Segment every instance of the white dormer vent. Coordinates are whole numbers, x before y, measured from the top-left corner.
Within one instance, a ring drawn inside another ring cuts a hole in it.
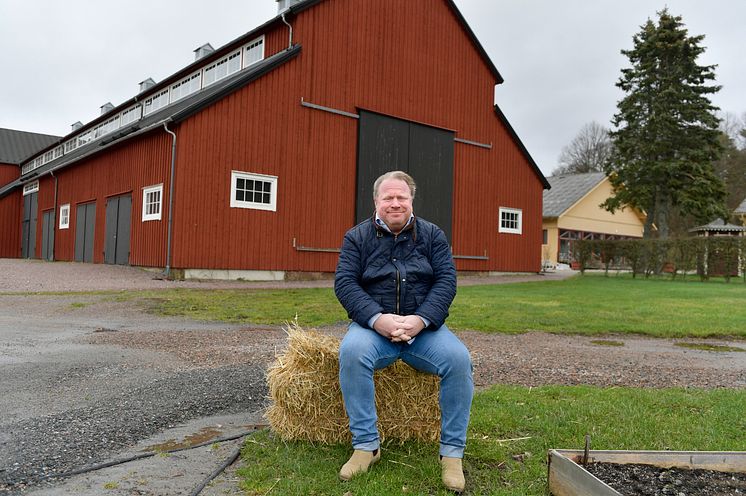
[[[211,53],[214,52],[214,48],[209,44],[211,43],[207,43],[194,50],[195,56],[195,61],[198,60]]]
[[[302,0],[276,0],[278,5],[278,11],[277,9],[278,14],[290,8],[294,5],[298,3]]]
[[[156,82],[151,78],[147,78],[139,83],[139,89],[140,93],[141,93],[154,86],[155,86]]]
[[[77,121],[71,125],[72,131],[75,131],[79,129],[83,126],[83,123],[79,121]]]
[[[100,107],[101,113],[100,111],[100,115],[102,115],[106,114],[114,109],[114,105],[110,102],[106,103]]]

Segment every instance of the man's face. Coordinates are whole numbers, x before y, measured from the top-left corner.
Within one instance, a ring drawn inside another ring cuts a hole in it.
[[[410,189],[405,181],[398,179],[385,179],[380,186],[375,201],[376,214],[385,222],[392,232],[397,233],[401,231],[407,223],[412,213],[412,198]]]

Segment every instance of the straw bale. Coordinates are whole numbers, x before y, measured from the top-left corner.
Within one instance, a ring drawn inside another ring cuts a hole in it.
[[[340,340],[313,330],[307,331],[292,323],[287,329],[288,337],[288,347],[268,369],[267,377],[271,402],[266,415],[272,430],[285,440],[302,440],[328,444],[349,443],[351,439],[338,378],[339,367],[338,354]],[[435,376],[417,371],[399,360],[391,366],[374,373],[380,438],[401,442],[409,440],[438,441],[440,428],[439,391],[439,379]]]

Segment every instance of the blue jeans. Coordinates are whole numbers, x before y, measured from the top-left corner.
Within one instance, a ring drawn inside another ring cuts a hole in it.
[[[351,432],[354,449],[372,451],[380,447],[375,403],[373,374],[374,370],[384,368],[400,359],[417,370],[438,375],[440,379],[441,438],[439,452],[441,456],[462,458],[466,442],[466,436],[473,394],[472,363],[467,348],[445,325],[436,330],[422,330],[412,343],[393,343],[373,330],[352,322],[341,344],[339,353],[340,369],[340,383]]]

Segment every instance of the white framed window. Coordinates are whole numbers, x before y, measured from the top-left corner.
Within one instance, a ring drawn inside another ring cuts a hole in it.
[[[230,206],[233,208],[243,208],[276,211],[277,189],[277,177],[259,174],[248,173],[239,171],[232,171],[231,176],[231,197]]]
[[[211,64],[204,69],[204,75],[203,88],[240,70],[241,68],[241,51],[239,50]]]
[[[93,139],[93,130],[90,130],[82,134],[77,137],[79,145],[77,146],[81,146],[89,142]]]
[[[143,188],[142,220],[143,221],[161,220],[162,216],[162,200],[163,184]]]
[[[23,188],[23,196],[25,196],[39,191],[39,181],[37,180],[30,183],[25,184]]]
[[[165,89],[145,100],[143,111],[143,114],[146,115],[155,111],[169,104],[169,89]]]
[[[243,68],[247,67],[264,59],[264,35],[252,41],[244,47]]]
[[[60,206],[59,225],[59,229],[69,229],[70,213],[70,204],[65,204]]]
[[[170,102],[175,102],[201,89],[201,72],[194,73],[181,81],[171,86],[170,97]]]
[[[114,131],[119,128],[119,115],[118,115],[96,126],[93,130],[93,139],[99,138]]]
[[[72,151],[77,148],[78,144],[77,137],[75,137],[70,140],[64,143],[65,153],[68,153]]]
[[[522,210],[513,208],[499,207],[499,232],[501,233],[522,234]]]
[[[122,127],[132,122],[139,120],[141,116],[141,106],[138,104],[122,112],[120,122]]]

